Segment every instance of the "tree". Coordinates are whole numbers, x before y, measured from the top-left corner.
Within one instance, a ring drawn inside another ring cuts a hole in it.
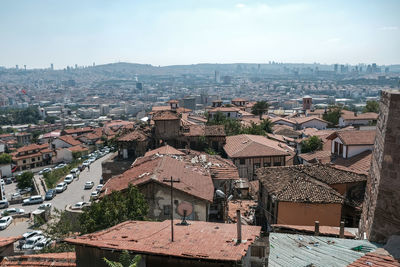
[[[81,228],[81,234],[90,233],[111,227],[128,220],[145,220],[148,212],[148,205],[144,197],[137,188],[130,184],[125,192],[118,191],[114,191],[110,194],[103,197],[99,202],[95,202],[87,209],[82,213],[79,219]]]
[[[47,123],[54,124],[55,122],[58,118],[54,116],[47,116],[45,119],[45,120]]]
[[[333,125],[337,125],[339,123],[339,119],[342,113],[341,111],[341,107],[337,106],[331,106],[328,111],[324,114],[323,115],[323,119],[327,121],[331,124]]]
[[[21,189],[29,187],[33,187],[33,178],[34,174],[32,172],[28,171],[25,172],[21,174],[22,175],[17,176],[17,186],[20,190]]]
[[[376,101],[368,101],[367,100],[366,105],[363,110],[364,113],[369,112],[379,113],[379,103]]]
[[[0,164],[8,164],[12,162],[12,156],[6,153],[4,153],[0,155]]]
[[[124,250],[121,254],[119,260],[119,262],[113,261],[107,260],[109,259],[104,258],[104,260],[107,264],[110,267],[136,267],[140,261],[142,256],[136,255],[132,260],[129,253],[127,250]]]
[[[304,153],[313,152],[318,150],[322,150],[323,146],[323,143],[321,139],[317,136],[313,136],[301,142],[301,152]]]
[[[259,101],[255,103],[252,108],[252,113],[255,115],[259,115],[261,121],[262,118],[262,115],[267,111],[268,111],[269,104],[265,101]]]

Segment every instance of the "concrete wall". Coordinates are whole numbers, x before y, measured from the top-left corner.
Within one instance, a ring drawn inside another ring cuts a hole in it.
[[[283,202],[279,202],[278,207],[278,224],[301,225],[307,225],[314,226],[315,221],[319,221],[320,225],[327,226],[340,226],[341,214],[341,204],[329,204],[307,203]]]
[[[52,148],[54,149],[63,148],[67,148],[73,146],[57,138],[52,141]]]
[[[321,130],[326,129],[327,125],[327,123],[321,121],[316,119],[312,120],[311,120],[300,125],[300,129],[311,128],[315,128]]]
[[[365,151],[369,150],[373,150],[373,145],[363,145],[361,146],[347,146],[348,151],[347,154],[347,158],[349,158],[359,154]]]
[[[3,164],[5,165],[0,165],[1,176],[4,177],[11,177],[12,175],[11,168],[11,164]]]
[[[260,167],[262,167],[279,166],[276,164],[280,164],[280,166],[285,166],[286,164],[286,157],[284,156],[273,156],[269,157],[264,157],[244,158],[245,164],[241,164],[240,162],[240,158],[233,158],[232,160],[237,167],[239,172],[239,176],[242,178],[248,178],[249,180],[253,180],[256,178],[255,173],[255,164],[260,164]]]
[[[102,176],[104,180],[104,183],[113,176],[121,174],[127,170],[128,169],[129,169],[133,162],[133,160],[122,160],[118,158],[118,152],[116,152],[107,160],[102,162]]]
[[[400,179],[400,92],[393,92],[383,91],[381,97],[380,108],[380,112],[377,124],[377,131],[371,165],[370,174],[368,178],[359,230],[360,233],[366,233],[367,238],[371,241],[378,242],[386,242],[391,235],[400,234],[400,199],[399,195]]]
[[[175,138],[179,136],[180,128],[180,120],[169,120],[165,121],[161,120],[157,120],[156,122],[155,120],[155,133],[157,138],[166,140]]]

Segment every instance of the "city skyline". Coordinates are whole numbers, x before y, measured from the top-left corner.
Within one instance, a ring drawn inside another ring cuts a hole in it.
[[[59,3],[55,4],[49,1],[30,2],[26,1],[2,1],[0,11],[0,33],[5,41],[0,43],[0,66],[11,67],[27,65],[27,69],[36,68],[48,68],[52,62],[55,69],[61,69],[67,66],[100,64],[126,62],[166,66],[205,63],[266,63],[270,61],[290,63],[353,64],[364,63],[369,64],[374,62],[380,65],[400,64],[400,54],[397,49],[400,45],[399,22],[396,11],[400,5],[399,1],[373,1],[366,3],[361,1],[326,3],[322,1],[247,1],[187,1],[183,3],[176,1],[146,3],[122,1],[115,2],[95,1]]]

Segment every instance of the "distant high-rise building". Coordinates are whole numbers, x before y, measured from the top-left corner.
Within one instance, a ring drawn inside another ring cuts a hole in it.
[[[24,69],[26,72],[26,65],[24,65]]]
[[[93,62],[93,67],[95,67],[95,62]]]
[[[337,73],[338,73],[338,64],[334,64],[334,72]]]
[[[50,68],[52,70],[54,70],[54,66],[53,63],[51,63]]]
[[[220,81],[220,72],[216,70],[215,71],[215,75],[214,80],[216,83],[220,83],[221,79]]]
[[[143,83],[141,82],[137,82],[136,85],[136,89],[141,90],[143,89]]]
[[[389,67],[385,67],[385,73],[389,73]]]
[[[19,68],[19,66],[17,64],[16,67],[17,71]]]
[[[232,81],[232,76],[224,76],[223,79],[223,83],[226,84],[230,84]]]
[[[75,65],[75,69],[78,69],[78,65],[76,63]]]

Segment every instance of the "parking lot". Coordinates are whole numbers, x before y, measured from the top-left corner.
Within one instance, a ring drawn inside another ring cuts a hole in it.
[[[67,205],[74,204],[81,201],[89,201],[90,195],[91,193],[99,183],[102,174],[101,163],[112,155],[108,154],[103,157],[98,159],[90,165],[90,170],[87,168],[80,173],[79,178],[70,183],[65,191],[55,196],[52,200],[44,201],[44,203],[52,203],[52,207],[63,210],[65,209]],[[31,222],[21,219],[17,219],[7,229],[0,231],[0,236],[3,237],[20,235],[30,230]],[[40,204],[23,206],[20,204],[10,205],[9,208],[21,208],[25,210],[25,214],[37,209]],[[10,198],[10,194],[16,192],[16,183],[5,185],[6,198]],[[94,181],[94,187],[90,190],[84,190],[84,184],[88,181]]]

